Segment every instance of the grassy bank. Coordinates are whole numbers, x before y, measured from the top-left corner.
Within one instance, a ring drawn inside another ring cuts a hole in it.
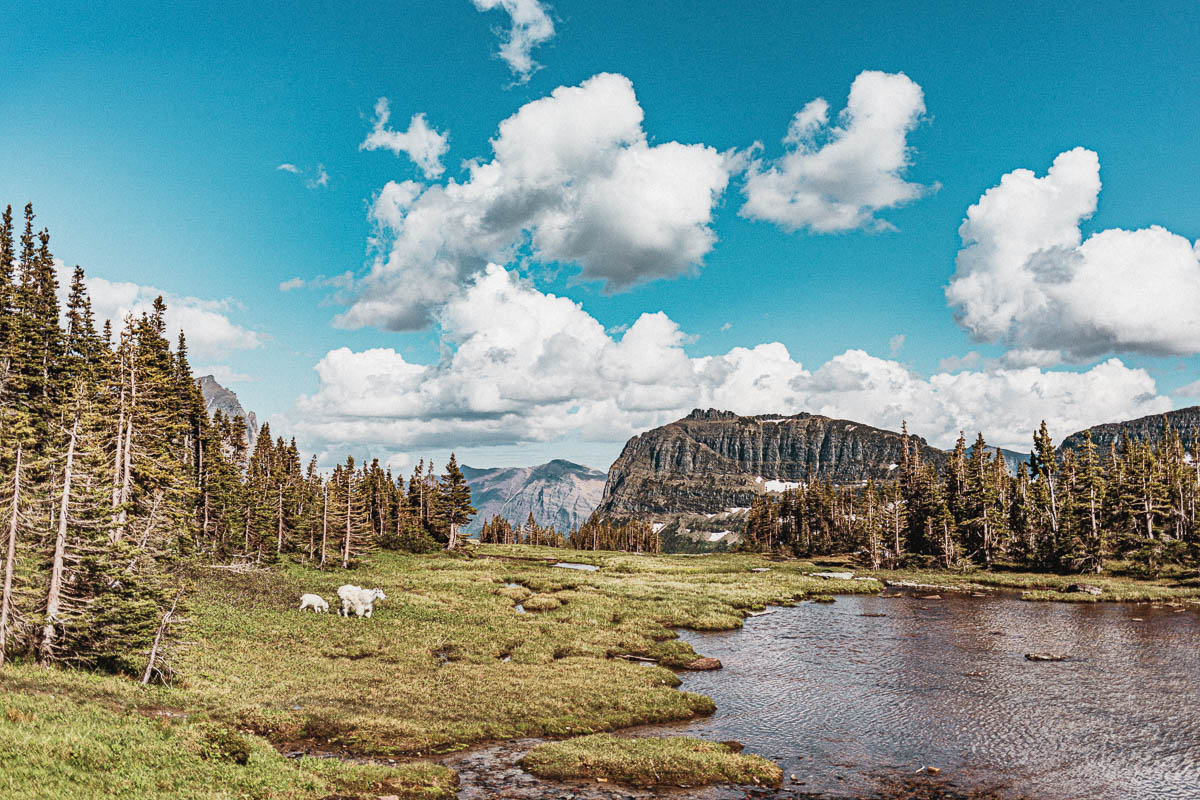
[[[519,762],[525,769],[538,776],[557,779],[587,778],[617,781],[638,786],[697,786],[718,783],[751,784],[778,786],[782,779],[782,769],[760,756],[738,753],[725,744],[686,737],[652,738],[624,738],[604,733],[538,745]]]
[[[378,793],[434,797],[445,791],[446,776],[418,763],[372,773],[317,760],[284,761],[253,733],[285,750],[330,751],[356,755],[401,756],[447,751],[483,741],[533,735],[572,736],[711,713],[710,699],[679,691],[674,672],[621,659],[628,654],[678,667],[698,656],[670,630],[676,627],[716,630],[737,628],[746,612],[831,591],[879,591],[875,582],[834,582],[803,576],[810,563],[775,564],[750,554],[705,557],[578,553],[540,548],[491,546],[475,548],[476,556],[380,554],[358,570],[321,572],[298,566],[241,574],[209,569],[197,576],[186,637],[191,643],[175,663],[180,677],[172,689],[141,687],[125,679],[22,665],[4,667],[0,696],[16,711],[0,720],[4,736],[44,741],[43,755],[28,768],[5,772],[7,796],[36,797],[42,786],[57,786],[57,796],[102,796],[103,787],[129,798],[170,796],[299,798],[372,791],[363,782],[404,788]],[[369,620],[297,612],[299,594],[316,591],[331,599],[342,582],[383,587],[388,595]],[[204,742],[214,728],[246,737],[255,769],[213,755]],[[73,738],[112,753],[46,780],[54,765],[72,755],[49,745],[55,738]],[[601,568],[593,573],[552,567],[547,559],[587,560]],[[175,788],[159,788],[138,776],[146,767]],[[77,781],[93,781],[77,792],[66,791]]]
[[[1121,573],[1119,565],[1113,565],[1114,570],[1102,575],[1064,575],[1000,570],[988,571],[978,570],[967,572],[912,570],[871,572],[883,581],[916,583],[963,591],[1004,589],[1020,591],[1022,599],[1038,601],[1085,602],[1167,602],[1200,603],[1200,577],[1193,571],[1172,571],[1156,578],[1148,578]],[[1100,594],[1093,594],[1071,588],[1083,584],[1100,589]]]
[[[1156,576],[1148,576],[1128,562],[1107,561],[1103,575],[1062,574],[1024,571],[1000,564],[990,571],[976,568],[961,570],[929,569],[865,570],[849,555],[818,558],[815,565],[823,571],[852,571],[861,576],[873,576],[883,583],[903,587],[924,587],[964,592],[1010,590],[1019,592],[1022,599],[1034,601],[1083,602],[1143,602],[1200,604],[1200,570],[1173,566],[1166,567]],[[1079,584],[1099,588],[1099,594],[1076,590]]]

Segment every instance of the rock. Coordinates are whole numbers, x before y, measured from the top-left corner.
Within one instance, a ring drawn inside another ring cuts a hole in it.
[[[664,524],[690,515],[723,513],[732,509],[748,509],[756,496],[828,477],[836,483],[845,484],[894,478],[894,470],[904,459],[902,434],[862,424],[813,414],[742,416],[726,411],[696,409],[685,418],[631,438],[610,469],[598,513],[605,517],[646,519]],[[921,461],[939,467],[947,461],[948,454],[926,444],[920,437],[910,435],[910,441],[920,454]]]
[[[229,419],[240,417],[244,420],[246,427],[245,431],[248,448],[252,450],[256,443],[259,427],[255,414],[244,410],[236,394],[218,383],[213,375],[206,375],[196,379],[205,403],[205,408],[209,415],[214,415],[219,409],[225,417]]]
[[[390,795],[383,795],[379,796],[378,800],[399,800],[399,796],[394,794]]]
[[[1045,652],[1039,653],[1025,653],[1025,659],[1031,661],[1064,661],[1070,657],[1065,654],[1061,654]]]
[[[1066,591],[1070,593],[1084,593],[1096,596],[1103,594],[1103,589],[1098,586],[1089,584],[1077,583],[1067,587]]]
[[[939,595],[935,594],[928,595],[922,596],[918,599],[927,600],[940,600],[943,598]]]
[[[854,572],[815,572],[808,575],[812,577],[818,577],[826,579],[845,580],[850,580],[854,578]]]
[[[942,769],[932,766],[926,767],[926,772],[931,775],[936,775],[940,773]]]
[[[741,753],[744,749],[744,745],[736,740],[726,740],[718,742],[727,747],[732,753]]]
[[[683,669],[695,671],[704,671],[722,669],[722,664],[718,659],[710,657],[700,657],[685,665]]]
[[[1153,446],[1161,443],[1165,426],[1163,422],[1169,422],[1171,429],[1177,431],[1190,431],[1200,427],[1200,406],[1192,406],[1164,413],[1157,413],[1136,419],[1098,425],[1089,429],[1096,452],[1103,453],[1107,452],[1110,445],[1115,444],[1119,449],[1124,435],[1128,434],[1133,442],[1146,443]],[[1080,431],[1064,438],[1059,447],[1060,452],[1067,450],[1080,450],[1084,444],[1084,431]]]
[[[751,567],[750,571],[756,573],[760,573],[770,571],[770,568],[762,567],[752,568]]]

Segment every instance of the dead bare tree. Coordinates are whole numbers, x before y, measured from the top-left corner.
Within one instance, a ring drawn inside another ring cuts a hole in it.
[[[12,585],[15,566],[15,558],[20,498],[22,454],[22,448],[17,446],[11,505],[3,588],[0,598],[0,666],[4,664],[6,649],[8,628],[12,598]]]

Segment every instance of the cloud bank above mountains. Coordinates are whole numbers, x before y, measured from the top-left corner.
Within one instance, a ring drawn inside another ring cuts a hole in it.
[[[306,440],[329,447],[369,442],[395,451],[418,447],[477,446],[553,441],[574,435],[588,440],[619,442],[636,433],[687,414],[693,407],[717,407],[745,414],[814,412],[898,430],[902,421],[936,445],[951,446],[959,430],[984,430],[996,445],[1024,448],[1042,418],[1060,435],[1123,415],[1143,415],[1169,410],[1171,401],[1157,394],[1153,378],[1112,358],[1084,372],[1048,371],[1033,367],[939,373],[924,379],[900,363],[851,349],[810,371],[777,342],[735,348],[717,356],[689,357],[684,348],[690,337],[664,313],[643,313],[620,337],[611,336],[598,321],[571,299],[544,293],[515,273],[492,263],[438,311],[444,355],[436,365],[412,364],[392,348],[331,350],[317,365],[319,390],[298,400],[294,425]]]

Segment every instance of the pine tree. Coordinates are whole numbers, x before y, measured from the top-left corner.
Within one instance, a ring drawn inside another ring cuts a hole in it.
[[[477,512],[471,502],[471,492],[464,476],[457,464],[455,456],[452,452],[441,480],[438,511],[439,518],[448,528],[447,550],[454,550],[458,545],[458,535],[460,527],[467,524]]]

